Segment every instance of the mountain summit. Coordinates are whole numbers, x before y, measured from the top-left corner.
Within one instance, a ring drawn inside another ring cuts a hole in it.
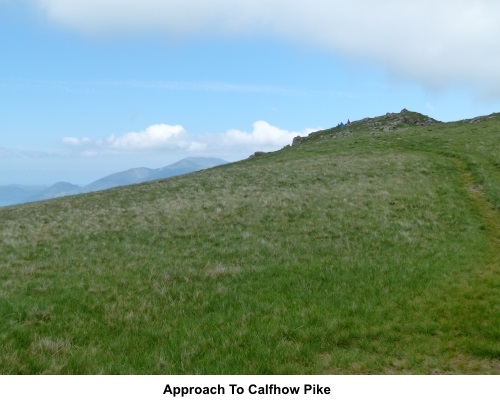
[[[300,144],[309,138],[314,138],[318,136],[329,135],[336,137],[349,135],[360,130],[369,130],[374,134],[377,132],[388,132],[405,127],[418,126],[426,126],[440,124],[441,122],[432,118],[417,112],[413,112],[403,108],[399,113],[388,113],[384,115],[371,118],[366,118],[356,121],[351,122],[345,125],[344,124],[330,129],[314,132],[305,137],[297,136],[293,141],[293,146]]]

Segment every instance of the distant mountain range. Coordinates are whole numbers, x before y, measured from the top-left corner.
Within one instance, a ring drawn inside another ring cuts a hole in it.
[[[218,158],[188,157],[170,165],[158,169],[140,168],[134,168],[124,171],[112,174],[97,180],[83,187],[65,182],[59,182],[49,187],[45,186],[34,186],[14,185],[0,186],[0,206],[12,205],[21,203],[38,201],[71,195],[103,190],[115,187],[129,185],[149,181],[167,178],[181,175],[200,170],[209,168],[228,163],[227,161]]]

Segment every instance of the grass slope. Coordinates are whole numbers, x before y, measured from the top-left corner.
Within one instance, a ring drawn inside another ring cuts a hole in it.
[[[172,179],[55,200],[0,209],[0,372],[4,374],[171,374],[467,373],[500,374],[500,116],[493,116],[449,124],[433,123],[417,113],[405,112],[357,122],[350,126],[313,134],[296,146],[230,165]]]

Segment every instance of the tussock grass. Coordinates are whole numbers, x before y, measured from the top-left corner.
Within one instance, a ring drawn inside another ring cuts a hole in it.
[[[499,288],[498,232],[500,123],[498,118],[472,123],[437,124],[426,128],[407,126],[385,133],[351,127],[349,136],[333,138],[326,130],[298,146],[249,160],[172,179],[55,200],[0,209],[0,369],[1,373],[105,374],[176,374],[465,373],[499,373]]]

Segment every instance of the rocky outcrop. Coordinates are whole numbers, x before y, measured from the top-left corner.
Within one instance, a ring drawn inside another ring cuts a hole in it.
[[[267,154],[267,153],[268,152],[258,151],[249,156],[249,158],[253,158],[261,156]]]
[[[381,130],[387,132],[403,126],[413,125],[416,126],[424,126],[437,124],[441,122],[419,113],[410,111],[404,108],[400,113],[388,113],[383,116],[372,118],[368,118],[352,123],[358,126]]]
[[[292,142],[292,146],[296,146],[302,143],[309,138],[307,136],[303,137],[301,136],[297,136],[295,137],[294,137]]]
[[[292,146],[300,145],[306,141],[319,137],[327,137],[338,138],[352,135],[360,131],[366,131],[373,135],[390,132],[394,130],[410,126],[425,126],[439,124],[440,122],[434,119],[419,113],[404,109],[397,113],[388,113],[382,116],[354,121],[347,125],[338,126],[334,128],[313,133],[306,137],[297,136],[293,140]]]
[[[486,116],[482,116],[476,117],[467,121],[472,124],[479,123],[483,121],[488,119],[492,119],[496,118],[500,116],[500,113],[494,113]]]

